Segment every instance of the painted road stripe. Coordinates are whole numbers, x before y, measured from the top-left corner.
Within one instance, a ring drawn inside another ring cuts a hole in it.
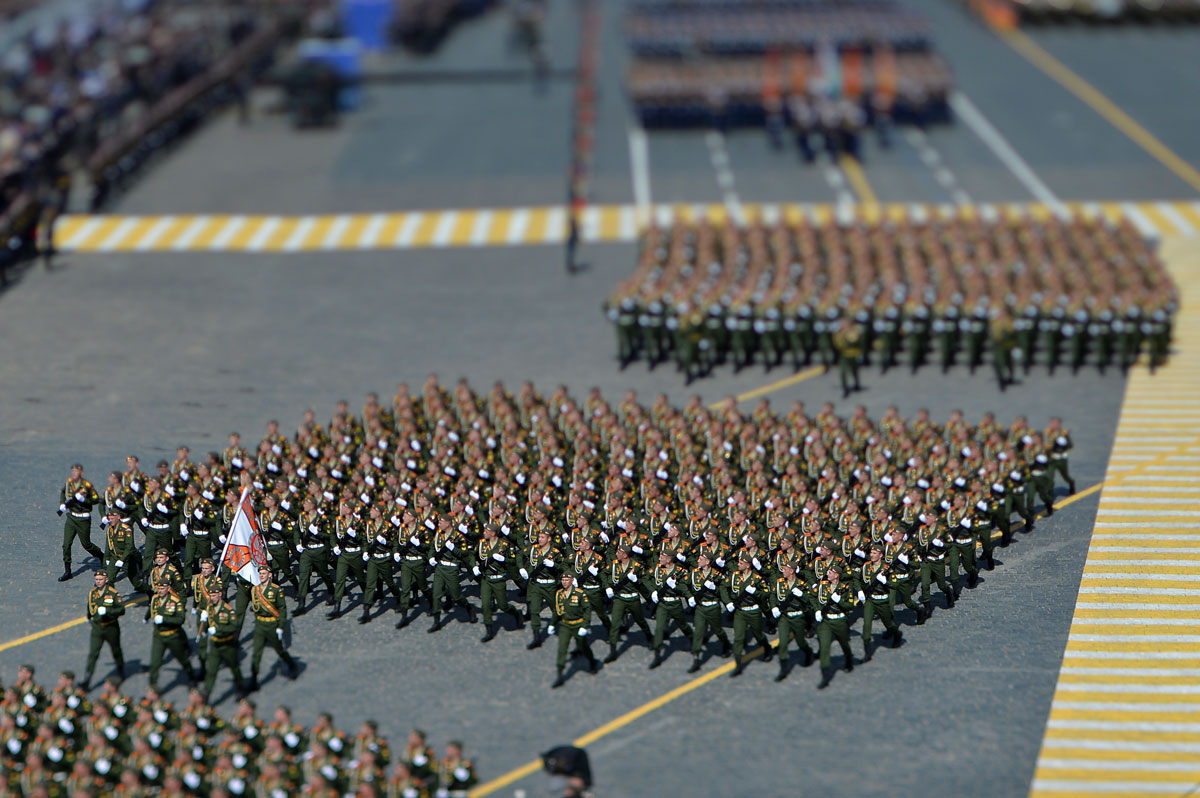
[[[1194,309],[1200,296],[1200,260],[1191,252],[1178,253],[1170,240],[1164,247],[1165,260],[1181,291],[1180,331],[1175,341],[1182,355],[1161,370],[1162,384],[1143,369],[1131,370],[1110,464],[1079,589],[1075,611],[1030,795],[1185,795],[1200,781],[1200,509],[1200,470],[1195,431],[1198,425],[1195,355],[1200,351],[1200,314]],[[1122,212],[1145,233],[1173,236],[1197,234],[1188,209],[1167,203],[1146,206],[1124,203],[1118,207],[1100,206],[1105,213]]]
[[[244,215],[194,216],[65,215],[55,227],[56,246],[62,251],[178,251],[192,249],[197,235],[168,235],[212,220],[220,229],[206,230],[203,245],[194,248],[221,251],[284,251],[501,245],[556,244],[565,239],[566,211],[565,206],[543,206],[532,208],[484,209],[435,209],[402,213],[373,213],[315,216]],[[652,217],[660,227],[669,226],[674,218],[722,220],[730,213],[724,205],[655,205],[639,216],[637,204],[591,206],[585,210],[580,224],[586,242],[635,242],[641,220]],[[1126,217],[1148,236],[1200,236],[1200,215],[1190,202],[1126,202],[1071,206],[1081,216],[1097,208],[1112,218]],[[1128,405],[1149,414],[1163,408],[1194,411],[1200,403],[1187,389],[1200,384],[1181,375],[1160,374],[1153,386],[1130,383]],[[769,204],[740,205],[746,218],[764,220],[808,218],[821,225],[837,218],[838,204]],[[870,217],[922,220],[957,213],[953,205],[915,205],[891,204],[863,210]],[[1053,209],[1040,203],[1006,205],[1002,210],[1014,216],[1048,217]],[[402,233],[413,217],[418,227],[425,218],[431,219],[426,235],[384,234],[398,224]],[[287,240],[276,244],[273,235],[282,228],[292,231]],[[508,224],[499,230],[492,223],[499,216]],[[1181,319],[1177,331],[1187,331],[1187,324]],[[1170,405],[1177,392],[1181,402]],[[1161,417],[1142,415],[1157,422]],[[1133,369],[1135,377],[1145,369]]]

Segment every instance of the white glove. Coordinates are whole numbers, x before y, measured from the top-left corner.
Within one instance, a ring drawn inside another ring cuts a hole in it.
[[[144,528],[148,527],[148,521],[144,516],[140,521],[140,525],[144,527]]]
[[[277,627],[275,631],[277,639],[282,640],[284,635],[283,629]]]
[[[556,627],[551,624],[547,628],[548,635],[552,636],[556,634]]]
[[[130,486],[134,492],[140,491],[141,485],[139,480],[131,480]]]
[[[382,545],[386,545],[388,539],[382,535],[376,537],[377,542]]]
[[[107,608],[101,605],[97,610],[97,615],[103,616],[107,614]]]
[[[397,552],[392,555],[394,562],[399,563],[401,560],[401,556],[399,552]]]
[[[644,553],[644,549],[641,546],[635,545],[631,547],[633,553],[640,555]]]
[[[666,583],[670,588],[674,589],[676,586],[676,580],[672,577],[667,577]]]
[[[803,591],[798,587],[792,589],[792,595],[798,598],[803,598]]]
[[[773,607],[771,611],[772,616],[777,619],[780,618],[782,613],[778,607]]]
[[[164,617],[161,615],[155,615],[153,619],[155,625],[161,625],[164,621]]]
[[[123,500],[118,498],[114,503],[118,508],[122,509],[126,509],[126,504]]]
[[[296,549],[297,553],[303,553],[304,547],[303,549],[303,545],[299,544],[297,544]]]
[[[725,609],[729,612],[733,612],[735,608],[734,604],[732,602],[725,604]]]
[[[181,535],[185,537],[189,535],[189,529],[187,524],[181,522],[180,527],[180,531]]]
[[[415,546],[420,544],[420,540],[415,536],[410,536],[409,540],[410,544]]]
[[[472,569],[472,572],[474,576],[478,577],[481,575],[481,571],[479,567],[475,565]]]
[[[115,566],[119,568],[124,566],[124,561],[120,559],[119,559],[115,561]]]
[[[901,562],[906,565],[910,564],[909,563],[909,557],[905,554],[900,554],[897,558]]]
[[[214,626],[210,626],[209,625],[208,630],[209,635],[215,635],[216,631],[216,627]]]
[[[271,528],[277,531],[282,531],[282,525],[279,521],[275,521],[271,524]]]
[[[758,590],[752,585],[748,585],[745,589],[748,594],[753,596]]]
[[[587,570],[593,576],[598,576],[598,568],[594,565],[590,565]]]
[[[693,596],[688,598],[688,602],[689,607],[694,607],[696,606],[696,602]]]
[[[659,596],[657,590],[656,590],[652,592],[651,597],[654,603],[658,603],[659,601]]]
[[[455,551],[455,544],[451,541],[447,541],[445,545],[448,551]]]
[[[522,578],[527,580],[529,578],[529,574],[525,568],[520,568],[519,573]]]
[[[858,590],[857,596],[860,602],[864,602],[865,600],[865,596],[864,592],[860,590],[859,592]]]
[[[761,564],[758,558],[752,558],[752,563],[753,567],[757,570],[761,570]]]
[[[367,552],[363,552],[362,555],[362,559],[365,563],[369,561],[369,555]]]
[[[555,563],[552,558],[547,558],[543,560],[543,565],[547,567],[553,567]]]
[[[333,548],[333,552],[336,556],[340,556],[341,552],[340,546],[335,545]]]
[[[605,592],[607,597],[610,599],[614,598],[615,593],[612,587],[608,587]]]
[[[220,543],[224,544],[226,542],[227,538],[225,534],[220,534],[219,539]]]
[[[429,557],[429,565],[432,566],[436,566],[437,562],[435,558],[431,557],[430,559]]]
[[[724,568],[726,560],[722,557],[719,557],[714,561],[718,568]]]
[[[102,529],[107,527],[109,523],[107,516],[102,516],[100,520],[100,525]]]
[[[358,533],[354,527],[347,527],[347,533],[349,537],[356,538]]]
[[[836,603],[841,601],[841,597],[840,593],[833,593],[831,597],[832,601]]]
[[[599,536],[604,543],[606,544],[610,542],[610,539],[606,532],[601,531]]]
[[[160,513],[167,514],[169,511],[164,503],[158,502],[155,506]]]
[[[707,589],[712,590],[716,590],[716,585],[710,580],[705,580],[703,586]]]
[[[885,574],[879,573],[875,578],[879,583],[887,585],[887,579]]]
[[[203,622],[207,621],[209,616],[208,612],[205,610],[200,611],[200,621]]]
[[[506,560],[505,555],[498,553],[492,555],[493,560],[500,562],[505,562]]]
[[[823,620],[823,613],[819,610],[815,613],[815,617],[818,622],[824,621]]]
[[[578,636],[582,638],[583,637],[587,637],[590,631],[589,629],[585,628],[581,628],[578,632]]]

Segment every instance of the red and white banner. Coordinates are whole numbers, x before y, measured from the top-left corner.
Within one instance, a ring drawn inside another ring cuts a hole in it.
[[[257,568],[268,564],[264,539],[258,527],[252,502],[249,497],[249,488],[244,488],[241,496],[238,509],[228,532],[221,560],[224,565],[243,579],[253,585],[261,584]]]

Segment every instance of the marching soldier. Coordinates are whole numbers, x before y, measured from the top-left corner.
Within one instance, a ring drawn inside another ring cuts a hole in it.
[[[183,565],[185,579],[190,579],[199,564],[212,558],[212,531],[219,523],[214,513],[212,504],[201,496],[201,488],[194,479],[185,486],[182,508],[182,516],[179,527],[181,536],[185,539]]]
[[[150,602],[149,612],[154,625],[149,670],[149,682],[151,688],[157,690],[159,674],[161,669],[164,653],[168,650],[185,670],[189,684],[196,683],[196,675],[191,666],[187,637],[183,632],[184,618],[184,600],[171,590],[170,583],[164,580],[157,583],[154,595]]]
[[[141,502],[143,510],[139,522],[143,528],[145,539],[145,546],[143,552],[143,569],[149,570],[152,559],[159,550],[169,550],[174,543],[170,529],[172,519],[176,513],[175,502],[163,489],[161,479],[155,476],[146,479],[146,489]]]
[[[514,547],[507,540],[500,537],[498,528],[490,523],[484,526],[483,537],[477,545],[478,564],[473,567],[473,572],[480,580],[481,607],[486,633],[480,641],[486,643],[495,638],[497,627],[493,612],[494,606],[513,616],[518,630],[524,626],[521,612],[509,602],[507,594],[508,576],[511,566],[510,560],[515,560]]]
[[[647,641],[652,640],[652,634],[645,617],[643,606],[644,597],[643,577],[640,566],[631,556],[631,549],[627,546],[617,547],[615,556],[605,572],[605,594],[612,602],[609,633],[610,652],[603,662],[610,663],[617,659],[617,645],[627,614],[632,615],[633,620],[642,631]]]
[[[866,350],[864,342],[865,335],[862,325],[854,321],[847,321],[834,335],[834,346],[837,352],[840,376],[843,393],[843,398],[847,398],[851,392],[860,390],[859,369]]]
[[[780,670],[774,681],[782,681],[787,677],[789,670],[788,646],[793,638],[804,654],[803,667],[808,667],[813,662],[814,654],[806,636],[808,608],[812,599],[802,581],[797,577],[795,561],[785,561],[781,567],[781,574],[776,580],[771,594],[772,616],[777,620],[779,633],[778,652]]]
[[[237,622],[235,610],[225,599],[218,578],[211,583],[212,589],[207,595],[207,610],[204,618],[209,644],[207,653],[206,672],[203,691],[206,700],[211,695],[221,665],[227,666],[232,674],[236,691],[243,696],[247,693],[239,661],[240,655],[238,641],[240,626]]]
[[[575,575],[575,583],[588,596],[593,612],[597,615],[606,634],[610,631],[610,622],[603,598],[603,579],[602,572],[606,566],[604,558],[594,550],[594,539],[589,532],[580,537],[579,549],[572,557],[568,564],[569,570]]]
[[[581,652],[588,660],[590,673],[595,673],[599,667],[599,663],[592,652],[589,641],[591,618],[591,603],[585,593],[574,584],[574,575],[569,571],[563,571],[561,578],[562,588],[555,593],[554,609],[558,627],[558,648],[556,662],[556,678],[552,688],[561,687],[565,681],[565,670],[569,648],[572,640],[576,642],[576,651]]]
[[[697,555],[697,565],[688,575],[690,594],[687,604],[694,609],[694,624],[692,638],[692,653],[693,661],[687,672],[694,673],[700,669],[703,646],[709,633],[714,631],[721,644],[720,656],[727,657],[731,652],[730,641],[723,626],[721,615],[723,607],[731,601],[723,575],[713,568],[710,553],[702,549]]]
[[[519,571],[521,578],[527,582],[526,594],[528,611],[533,638],[526,648],[537,649],[545,641],[541,634],[541,610],[544,605],[554,608],[554,585],[559,579],[559,572],[565,568],[566,558],[552,543],[549,528],[542,528],[537,533],[536,541],[530,546],[524,557],[524,564]],[[557,623],[557,616],[553,616],[551,626]]]
[[[256,617],[253,639],[251,679],[250,691],[258,690],[258,678],[264,647],[269,645],[288,668],[288,678],[294,680],[298,674],[297,664],[288,652],[283,641],[284,637],[284,627],[287,622],[287,610],[283,590],[273,583],[270,569],[265,565],[259,567],[260,584],[251,587],[251,609]]]
[[[428,594],[427,551],[429,542],[425,525],[417,522],[415,516],[410,509],[405,509],[401,516],[402,520],[398,542],[401,571],[400,594],[398,611],[402,614],[396,625],[396,629],[402,629],[411,622],[408,613],[411,597],[421,593]],[[430,525],[436,527],[431,520]],[[430,604],[432,610],[432,598]]]
[[[302,508],[297,525],[297,552],[299,556],[299,584],[297,594],[297,615],[301,615],[308,611],[306,600],[314,571],[324,581],[327,591],[327,603],[332,604],[335,590],[329,567],[330,531],[327,519],[317,509],[316,499],[308,495],[303,501]]]
[[[1044,433],[1044,440],[1050,444],[1050,458],[1051,470],[1049,478],[1050,483],[1049,488],[1052,493],[1054,486],[1054,475],[1061,475],[1068,485],[1068,495],[1075,494],[1075,480],[1069,474],[1069,451],[1073,448],[1069,431],[1062,426],[1061,418],[1053,417]]]
[[[263,508],[259,515],[259,528],[264,539],[271,566],[298,591],[298,581],[291,564],[291,552],[296,543],[296,533],[292,519],[288,514],[280,510],[278,497],[272,493],[266,493],[262,498]]]
[[[396,553],[393,528],[384,520],[381,506],[375,503],[369,511],[370,519],[367,525],[365,549],[363,556],[366,560],[366,584],[363,600],[363,611],[358,623],[367,623],[370,619],[370,612],[375,600],[376,592],[386,586],[399,604],[400,597],[394,578],[394,560],[400,559]]]
[[[728,580],[726,609],[733,613],[734,623],[733,652],[735,667],[730,678],[740,676],[745,666],[743,659],[747,630],[752,633],[763,650],[762,658],[763,662],[772,660],[773,652],[763,630],[763,609],[770,597],[764,578],[753,571],[751,558],[743,553],[738,559],[736,572]]]
[[[935,581],[945,597],[948,609],[953,607],[955,603],[954,594],[947,581],[946,573],[946,559],[952,545],[952,540],[944,524],[931,514],[926,516],[917,533],[917,542],[920,553],[921,604],[927,617],[932,614],[931,593],[931,582]]]
[[[119,511],[114,509],[108,512],[106,531],[107,545],[104,560],[107,580],[110,585],[115,583],[120,570],[124,569],[134,590],[142,590],[140,579],[137,578],[137,562],[133,531],[127,522],[123,520]]]
[[[336,574],[333,598],[334,608],[327,613],[327,619],[336,619],[342,615],[342,601],[345,594],[347,577],[352,575],[361,590],[365,589],[366,575],[363,554],[363,541],[366,531],[359,518],[353,512],[349,503],[343,501],[339,514],[334,520],[332,553],[336,560]]]
[[[859,598],[864,604],[862,634],[864,653],[863,662],[870,661],[873,655],[872,622],[875,615],[879,616],[885,628],[885,636],[891,636],[893,647],[899,647],[903,641],[903,635],[895,621],[891,600],[891,596],[889,568],[883,560],[883,547],[873,546],[870,550],[868,562],[862,565]]]
[[[693,631],[686,618],[686,607],[685,600],[690,597],[687,573],[670,554],[664,552],[659,555],[659,562],[653,573],[651,599],[656,606],[655,619],[655,631],[652,645],[654,656],[649,668],[654,669],[660,666],[665,660],[664,645],[670,625],[673,621],[685,638],[689,639],[693,638]]]
[[[968,579],[968,588],[972,589],[977,585],[978,574],[975,551],[976,536],[973,529],[973,520],[966,509],[964,496],[960,494],[955,497],[953,508],[947,512],[947,522],[953,545],[949,554],[949,581],[954,591],[953,595],[956,600],[961,589],[958,585],[959,569],[960,563],[966,572]]]
[[[214,592],[223,593],[223,587],[220,576],[211,560],[204,560],[201,564],[201,572],[190,579],[189,586],[193,601],[192,613],[197,615],[196,653],[202,674],[207,668],[209,639],[206,633],[209,626],[210,610],[210,597]]]
[[[854,664],[849,640],[850,614],[856,603],[856,598],[851,592],[851,587],[841,583],[841,567],[833,566],[826,573],[826,577],[814,587],[819,648],[819,654],[822,678],[817,688],[823,689],[831,683],[833,676],[831,661],[831,646],[834,639],[838,641],[844,657],[844,670],[852,672]]]
[[[103,645],[107,644],[117,667],[118,676],[122,681],[125,677],[125,663],[121,644],[119,619],[125,612],[124,602],[120,594],[109,582],[105,571],[97,570],[94,577],[95,587],[89,591],[87,602],[87,618],[91,626],[90,644],[81,689],[85,692],[89,690],[95,666]]]
[[[60,503],[57,515],[65,517],[62,550],[63,554],[64,574],[57,580],[63,582],[72,578],[71,560],[74,539],[78,537],[86,552],[98,560],[103,560],[103,552],[91,540],[91,516],[93,507],[100,503],[100,498],[92,483],[83,477],[83,465],[76,463],[70,468],[70,476],[60,490]]]
[[[471,787],[477,785],[477,780],[473,763],[463,756],[462,743],[457,741],[451,741],[446,748],[446,754],[438,764],[437,782],[440,786],[438,792],[445,791],[448,798],[466,798]]]
[[[431,610],[435,623],[426,631],[430,633],[438,631],[442,626],[443,595],[447,595],[456,607],[466,609],[469,623],[476,623],[475,608],[466,600],[461,589],[460,572],[463,557],[468,550],[469,542],[457,529],[451,527],[448,515],[438,514],[437,519],[437,528],[430,541],[428,562],[433,571],[432,602]]]

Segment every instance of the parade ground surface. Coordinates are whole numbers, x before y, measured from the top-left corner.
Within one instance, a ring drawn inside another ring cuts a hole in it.
[[[998,566],[954,608],[906,630],[906,642],[818,691],[815,665],[774,684],[775,666],[754,663],[735,681],[728,660],[710,658],[695,679],[679,636],[665,666],[652,672],[641,640],[594,676],[578,669],[553,693],[553,646],[527,652],[528,630],[481,645],[482,626],[456,622],[430,636],[424,617],[398,633],[390,610],[367,626],[313,612],[294,622],[292,649],[305,668],[295,683],[273,670],[256,697],[261,716],[285,702],[306,725],[327,709],[344,730],[375,717],[394,745],[415,725],[438,741],[463,738],[485,784],[475,794],[542,793],[531,763],[539,751],[575,740],[587,745],[603,796],[866,795],[1189,794],[1200,780],[1196,716],[1200,649],[1189,604],[1200,513],[1195,512],[1198,420],[1195,297],[1200,157],[1200,34],[1194,28],[1070,26],[999,35],[948,0],[919,0],[956,75],[955,124],[897,138],[886,151],[868,134],[860,165],[802,164],[794,151],[773,152],[761,131],[649,133],[632,130],[621,87],[620,19],[605,8],[592,201],[598,205],[836,203],[846,191],[858,203],[1117,203],[1160,241],[1184,296],[1174,363],[1158,375],[1036,370],[1001,395],[989,370],[864,370],[864,391],[842,403],[836,373],[722,369],[687,388],[673,366],[616,368],[614,338],[600,303],[633,266],[634,242],[592,231],[581,251],[585,272],[565,274],[560,230],[573,82],[557,76],[540,96],[527,80],[392,82],[368,86],[364,107],[333,130],[294,133],[282,117],[260,113],[247,128],[223,115],[150,169],[101,219],[73,219],[72,236],[108,231],[88,252],[64,252],[53,271],[29,270],[0,297],[0,508],[0,677],[10,682],[21,662],[35,663],[43,685],[67,667],[82,672],[88,635],[81,618],[90,576],[76,554],[77,579],[60,585],[58,486],[75,460],[98,485],[133,452],[147,471],[185,442],[200,457],[233,430],[256,442],[272,417],[291,432],[307,407],[326,420],[341,397],[357,407],[371,389],[389,398],[398,382],[467,377],[480,393],[501,378],[514,390],[527,378],[547,393],[561,382],[579,397],[595,385],[614,403],[629,388],[648,404],[660,390],[680,405],[694,392],[710,403],[737,394],[747,410],[761,395],[783,410],[799,398],[813,412],[829,399],[846,415],[860,402],[876,417],[892,403],[906,416],[925,406],[938,421],[960,407],[972,422],[991,409],[1003,425],[1022,413],[1038,428],[1056,414],[1072,429],[1077,497],[1059,490],[1060,511],[998,553]],[[508,70],[523,64],[505,51],[506,18],[494,14],[460,28],[432,60],[390,56],[377,66],[397,73]],[[572,66],[577,23],[571,4],[554,4],[548,30],[555,67]],[[1132,543],[1095,551],[1103,535],[1172,534],[1150,576]],[[266,232],[187,233],[195,219],[228,215],[277,218]],[[134,608],[122,624],[126,655],[137,667],[148,661],[151,631]],[[537,236],[491,233],[493,221],[516,208],[545,208]],[[386,232],[373,215],[492,210],[487,222],[396,221]],[[145,216],[192,218],[159,222],[154,237],[174,236],[174,247],[124,245]],[[274,245],[280,226],[315,217],[293,246]],[[174,702],[186,697],[182,674],[170,663],[162,677]],[[1176,652],[1166,671],[1136,658],[1161,648]],[[214,698],[228,715],[234,702],[224,674]],[[1157,599],[1138,592],[1152,578],[1166,581]],[[125,682],[133,696],[147,685],[143,670]]]

